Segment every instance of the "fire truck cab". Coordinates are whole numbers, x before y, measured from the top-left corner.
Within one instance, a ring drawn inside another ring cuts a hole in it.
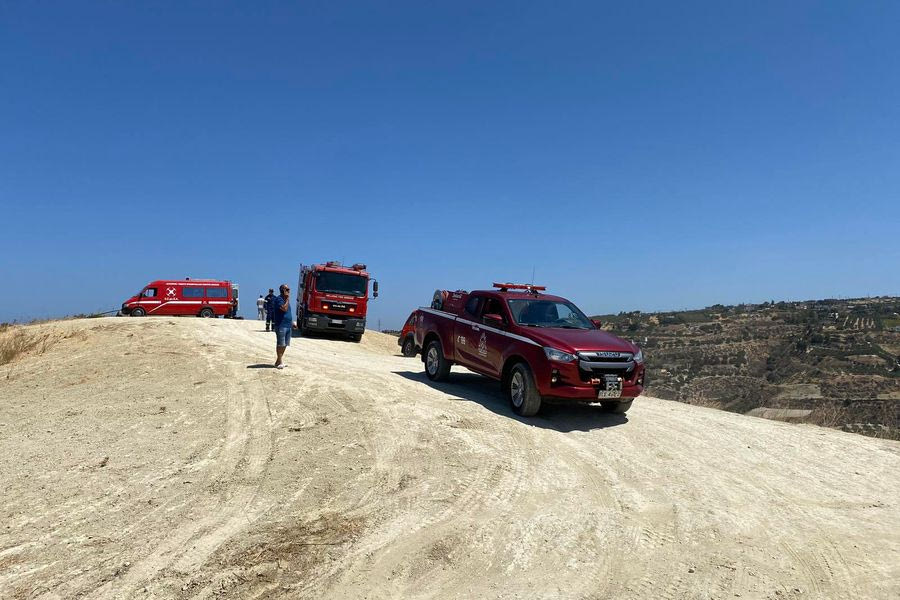
[[[326,332],[342,334],[354,341],[360,341],[365,329],[370,277],[365,264],[357,263],[351,266],[343,266],[339,261],[330,261],[324,264],[300,265],[300,270],[297,295],[296,322],[301,334],[312,332]],[[373,279],[372,298],[378,298],[378,282]]]

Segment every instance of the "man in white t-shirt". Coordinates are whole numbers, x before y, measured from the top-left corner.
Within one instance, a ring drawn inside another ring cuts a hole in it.
[[[261,294],[256,302],[258,310],[258,320],[264,320],[266,315],[265,304],[265,299]]]

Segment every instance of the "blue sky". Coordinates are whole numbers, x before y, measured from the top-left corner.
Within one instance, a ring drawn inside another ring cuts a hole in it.
[[[428,303],[434,288],[482,288],[497,280],[535,280],[572,299],[590,313],[696,307],[719,303],[900,293],[900,20],[900,4],[893,2],[616,2],[457,2],[209,3],[20,2],[0,6],[0,322],[112,309],[152,278],[225,277],[241,283],[246,314],[256,293],[283,281],[295,282],[298,263],[332,259],[367,262],[383,292],[370,308],[370,324],[396,328],[413,307]]]

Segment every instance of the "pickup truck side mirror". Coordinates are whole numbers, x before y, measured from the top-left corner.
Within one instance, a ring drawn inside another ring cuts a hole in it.
[[[602,323],[600,319],[591,319],[592,322],[597,329],[601,329],[602,327]]]
[[[501,328],[505,325],[501,315],[492,313],[489,313],[482,316],[483,323],[488,326],[497,328]]]

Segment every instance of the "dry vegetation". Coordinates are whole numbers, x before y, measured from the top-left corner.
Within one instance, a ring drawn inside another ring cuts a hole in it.
[[[17,360],[20,356],[32,353],[37,354],[42,354],[49,348],[53,341],[49,333],[31,331],[22,326],[4,324],[0,329],[0,366],[10,364]]]

